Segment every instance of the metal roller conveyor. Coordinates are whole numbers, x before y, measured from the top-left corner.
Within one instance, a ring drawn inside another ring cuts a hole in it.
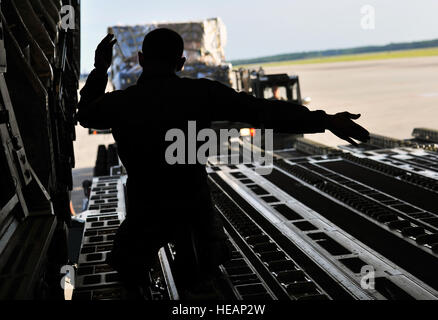
[[[310,260],[316,263],[323,272],[312,274],[312,280],[321,282],[324,290],[324,277],[329,277],[342,287],[345,293],[355,299],[434,299],[438,297],[434,271],[438,265],[438,259],[434,249],[436,238],[435,227],[427,223],[425,215],[434,213],[423,210],[424,216],[410,216],[403,212],[398,205],[408,205],[403,201],[364,184],[350,180],[326,169],[323,164],[334,160],[332,156],[311,159],[301,158],[298,165],[292,161],[278,161],[271,175],[261,176],[255,172],[257,165],[248,166],[244,165],[232,166],[216,164],[210,171],[210,177],[220,188],[221,192],[229,196],[242,207],[251,212],[250,216],[266,232],[271,242],[284,244],[286,251],[294,247]],[[364,290],[361,285],[363,267],[372,267],[376,276],[376,290]],[[314,267],[302,262],[303,270],[313,270]],[[368,215],[362,212],[365,208],[370,210]],[[245,229],[240,235],[245,238]],[[296,251],[291,257],[296,260]],[[379,211],[379,206],[386,211]],[[215,202],[223,203],[223,199]]]

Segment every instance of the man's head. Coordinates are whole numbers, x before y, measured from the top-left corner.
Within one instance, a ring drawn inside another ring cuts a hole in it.
[[[281,100],[280,88],[279,87],[274,85],[272,88],[273,96],[274,99]]]
[[[174,31],[164,28],[160,28],[152,31],[146,35],[143,43],[142,50],[139,54],[139,62],[142,67],[149,66],[151,65],[165,69],[169,69],[176,72],[181,71],[186,61],[187,60],[183,57],[184,47],[184,42],[181,36]]]

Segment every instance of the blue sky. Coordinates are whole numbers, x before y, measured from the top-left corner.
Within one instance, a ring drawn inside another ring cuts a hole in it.
[[[199,20],[212,17],[221,17],[228,29],[228,44],[226,48],[226,55],[228,60],[303,51],[344,48],[367,45],[377,45],[398,42],[422,40],[438,38],[438,0],[268,0],[163,0],[159,1],[141,0],[83,0],[81,4],[82,8],[82,72],[92,70],[94,50],[101,38],[105,36],[108,26],[140,24],[153,22]],[[375,30],[364,30],[361,26],[362,15],[361,8],[365,5],[372,5],[375,9]]]

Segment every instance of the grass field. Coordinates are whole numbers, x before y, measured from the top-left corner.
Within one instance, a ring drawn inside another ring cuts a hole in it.
[[[293,60],[277,62],[262,63],[258,64],[242,65],[238,65],[234,66],[234,69],[238,69],[240,67],[245,67],[247,68],[252,66],[275,67],[293,65],[312,64],[325,63],[344,62],[357,61],[380,60],[388,59],[407,58],[421,57],[434,56],[438,56],[438,47],[433,48],[409,50],[395,51],[372,53],[363,54],[341,55],[337,56],[316,58],[297,60]]]

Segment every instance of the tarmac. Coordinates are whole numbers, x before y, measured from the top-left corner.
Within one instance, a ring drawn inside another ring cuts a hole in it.
[[[438,57],[420,57],[418,58],[408,58],[370,61],[296,65],[269,68],[265,69],[266,73],[286,73],[299,75],[303,97],[312,97],[312,102],[308,107],[313,110],[321,109],[331,113],[347,111],[363,114],[358,122],[369,130],[370,132],[395,138],[404,139],[410,138],[414,127],[422,127],[438,129]],[[335,147],[346,143],[329,133],[324,134],[308,135],[307,138]]]
[[[265,68],[266,73],[285,73],[299,75],[303,97],[311,97],[312,101],[308,108],[312,110],[324,110],[329,113],[334,113],[346,111],[363,114],[358,122],[371,132],[396,138],[405,139],[410,137],[414,127],[425,127],[438,129],[438,57],[424,57],[386,60],[298,65]],[[75,211],[81,212],[83,194],[82,187],[82,180],[91,179],[96,158],[98,146],[102,144],[108,145],[114,143],[112,135],[89,135],[88,130],[78,126],[76,130],[77,134],[77,140],[74,144],[76,157],[76,170],[74,170],[74,190],[72,195]],[[334,147],[346,143],[328,132],[324,134],[306,135],[309,139]]]

